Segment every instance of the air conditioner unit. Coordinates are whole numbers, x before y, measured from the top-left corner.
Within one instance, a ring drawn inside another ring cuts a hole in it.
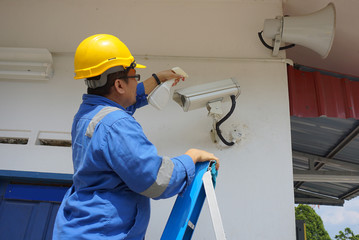
[[[37,48],[14,48],[0,47],[0,79],[15,80],[49,80],[53,75],[53,62],[51,53],[47,49]]]

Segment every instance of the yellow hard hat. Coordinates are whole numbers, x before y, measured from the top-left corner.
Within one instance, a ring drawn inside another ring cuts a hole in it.
[[[138,64],[132,64],[135,63],[134,58],[125,44],[116,37],[111,35],[105,34],[98,34],[89,37],[82,41],[78,47],[76,51],[74,61],[75,75],[74,79],[81,79],[88,78],[100,75],[104,72],[110,68],[117,66],[122,66],[125,68],[135,65],[138,68],[146,68],[146,66]]]

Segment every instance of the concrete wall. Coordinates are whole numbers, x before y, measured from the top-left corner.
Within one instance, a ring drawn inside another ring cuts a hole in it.
[[[1,33],[6,33],[0,42],[1,46],[18,47],[46,47],[53,51],[55,75],[49,82],[0,80],[1,135],[27,135],[30,142],[26,145],[0,144],[0,169],[9,170],[60,173],[72,173],[71,150],[67,147],[53,147],[37,145],[39,134],[67,139],[70,131],[72,118],[81,102],[81,96],[85,91],[84,82],[73,80],[73,52],[79,42],[90,33],[105,32],[117,35],[125,42],[136,56],[137,61],[149,67],[138,72],[144,77],[158,71],[176,66],[182,67],[190,76],[187,81],[180,84],[178,88],[234,77],[240,84],[242,92],[237,101],[237,107],[231,118],[221,126],[226,138],[231,130],[238,129],[242,134],[241,142],[232,147],[212,143],[208,134],[213,124],[204,108],[185,113],[172,101],[162,112],[148,106],[135,112],[135,118],[141,123],[147,136],[158,148],[160,154],[170,156],[180,155],[191,147],[201,148],[214,153],[222,160],[216,191],[226,233],[228,239],[295,239],[294,207],[287,80],[285,62],[280,59],[271,59],[270,53],[261,45],[256,37],[257,32],[261,30],[264,19],[281,14],[281,1],[244,1],[137,1],[121,1],[129,9],[117,19],[128,19],[121,33],[108,25],[106,15],[113,21],[116,11],[92,1],[80,11],[81,5],[53,3],[57,10],[53,10],[53,26],[48,28],[49,23],[37,18],[32,21],[44,26],[45,31],[41,32],[35,24],[33,33],[40,33],[44,36],[37,41],[30,31],[21,33],[24,28],[17,19],[8,25],[0,25]],[[147,239],[159,239],[175,198],[152,202],[152,216],[147,235]],[[208,208],[204,207],[193,239],[214,239]],[[86,25],[76,32],[76,27],[82,20],[74,21],[75,9],[80,16],[87,12],[96,13],[97,19],[102,19],[103,24]],[[49,3],[43,2],[41,7],[24,1],[24,5],[34,13],[41,13],[51,19]],[[5,1],[6,5],[0,13],[0,22],[17,8],[21,13],[23,6],[14,7],[12,1]],[[61,23],[57,11],[68,10],[68,16],[63,18],[62,28],[55,29]],[[229,111],[229,103],[223,103],[224,111]],[[74,40],[66,36],[65,31],[71,32]],[[53,38],[59,32],[63,34],[61,39]],[[11,42],[8,35],[12,35],[18,40]],[[31,15],[24,11],[24,20]],[[108,1],[118,5],[116,1]]]

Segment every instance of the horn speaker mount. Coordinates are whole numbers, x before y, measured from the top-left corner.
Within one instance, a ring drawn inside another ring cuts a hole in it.
[[[333,42],[335,30],[336,14],[334,3],[329,3],[326,7],[318,11],[308,15],[291,17],[289,16],[280,16],[274,19],[265,19],[263,31],[258,33],[259,38],[264,45],[272,50],[272,55],[277,57],[279,51],[293,47],[297,44],[308,48],[318,53],[322,58],[326,58],[330,51]],[[272,47],[265,43],[261,34],[266,38],[272,39],[274,46]],[[280,47],[282,42],[294,43],[288,46]]]

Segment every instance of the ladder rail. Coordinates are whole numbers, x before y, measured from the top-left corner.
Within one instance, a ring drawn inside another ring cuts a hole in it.
[[[193,181],[183,194],[178,196],[171,212],[164,230],[161,237],[161,240],[175,239],[178,240],[190,240],[197,224],[197,222],[206,197],[207,199],[213,226],[216,237],[217,240],[224,240],[226,239],[218,205],[214,189],[215,181],[217,173],[212,162],[196,163],[196,173]]]
[[[213,226],[217,240],[226,240],[225,234],[221,217],[216,197],[212,180],[212,177],[210,171],[207,171],[203,176],[203,182],[209,208]]]

